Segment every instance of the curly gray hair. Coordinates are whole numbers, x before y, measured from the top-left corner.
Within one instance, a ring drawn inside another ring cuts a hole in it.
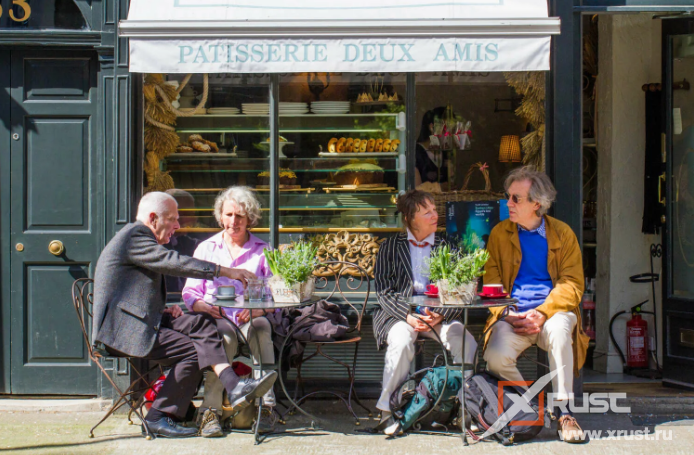
[[[514,182],[521,181],[530,181],[531,185],[528,196],[529,202],[536,202],[540,204],[540,208],[536,212],[537,216],[542,216],[546,214],[549,209],[556,198],[557,192],[548,176],[544,173],[536,170],[533,166],[524,166],[511,171],[504,181],[504,188],[507,192],[509,188]]]
[[[250,188],[245,186],[230,186],[219,194],[215,200],[214,213],[216,219],[220,226],[222,226],[222,212],[223,206],[226,201],[231,201],[238,205],[241,210],[248,219],[248,227],[251,228],[256,226],[261,218],[260,203]]]

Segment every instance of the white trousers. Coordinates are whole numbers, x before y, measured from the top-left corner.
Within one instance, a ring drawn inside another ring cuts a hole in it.
[[[418,336],[430,338],[435,338],[432,332],[415,332],[414,328],[404,321],[399,321],[390,330],[387,337],[387,347],[385,355],[385,363],[383,375],[383,390],[376,406],[379,410],[390,411],[390,397],[393,392],[407,377],[410,371],[410,366],[415,354],[415,342]],[[464,328],[463,324],[457,321],[440,324],[434,328],[446,348],[452,355],[454,363],[462,363],[462,337],[465,332],[465,363],[473,363],[477,348],[477,344],[473,336]]]
[[[263,363],[271,364],[275,362],[274,349],[272,341],[272,327],[269,321],[264,317],[253,318],[253,326],[255,333],[249,334],[250,322],[240,327],[241,331],[251,345],[252,361],[257,364],[257,356],[259,352]],[[212,370],[205,373],[205,393],[201,409],[215,409],[220,416],[222,413],[222,407],[224,387],[216,374]],[[237,355],[239,341],[233,326],[225,319],[216,319],[218,332],[222,338],[223,344],[230,364]],[[272,387],[263,398],[263,404],[269,406],[275,406],[275,397]],[[254,369],[254,378],[260,378],[261,372]]]
[[[520,335],[513,332],[513,327],[503,320],[494,326],[484,354],[484,359],[487,363],[487,370],[500,378],[511,381],[524,381],[523,377],[517,368],[517,359],[521,353],[534,344],[548,352],[551,372],[559,368],[558,374],[552,379],[552,389],[556,395],[554,400],[567,400],[573,398],[573,364],[572,337],[574,328],[577,323],[576,315],[571,312],[559,312],[545,322],[540,333],[528,336]]]

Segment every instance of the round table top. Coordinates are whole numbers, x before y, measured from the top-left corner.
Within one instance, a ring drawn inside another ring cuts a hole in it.
[[[244,299],[243,295],[232,299],[217,299],[212,305],[225,308],[246,309],[271,309],[294,308],[306,306],[314,304],[322,300],[322,298],[314,295],[310,300],[298,303],[286,303],[276,302],[271,298],[261,300],[252,302]]]
[[[476,297],[471,304],[463,305],[448,304],[444,305],[441,302],[439,298],[433,298],[422,295],[414,295],[408,301],[411,307],[415,307],[419,306],[433,308],[449,308],[472,309],[484,309],[496,307],[504,307],[517,304],[518,300],[514,298],[492,299],[481,299],[480,297]]]

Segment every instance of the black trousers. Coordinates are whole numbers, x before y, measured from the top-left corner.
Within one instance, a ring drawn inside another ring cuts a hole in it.
[[[152,406],[158,410],[182,419],[185,415],[203,376],[203,370],[214,365],[228,363],[226,354],[214,320],[211,316],[204,314],[184,314],[173,320],[166,312],[162,319],[159,332],[152,350],[144,359],[156,361],[172,367],[158,394]]]

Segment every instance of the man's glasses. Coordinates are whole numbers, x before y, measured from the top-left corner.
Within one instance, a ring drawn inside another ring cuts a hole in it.
[[[518,204],[524,200],[525,199],[527,199],[527,197],[518,197],[520,196],[514,194],[512,195],[507,192],[505,192],[504,195],[507,200],[511,200],[514,204]]]

